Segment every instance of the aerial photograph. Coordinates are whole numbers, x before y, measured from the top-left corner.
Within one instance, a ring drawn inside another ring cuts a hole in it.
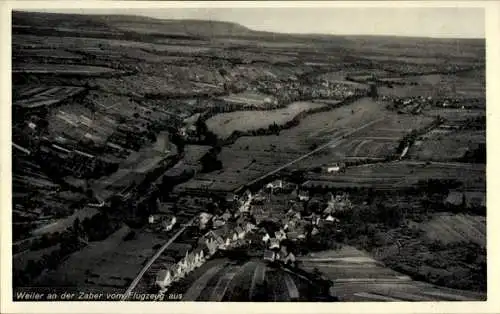
[[[343,302],[486,301],[487,291],[486,216],[486,51],[484,8],[333,8],[242,8],[48,9],[12,10],[12,301],[120,301],[153,302],[203,301],[222,302]]]

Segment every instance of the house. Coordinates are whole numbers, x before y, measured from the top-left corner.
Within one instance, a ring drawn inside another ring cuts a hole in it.
[[[215,232],[219,230],[212,230],[208,232],[202,237],[205,239],[204,241],[206,244],[206,240],[213,240],[216,244],[217,245],[224,243],[224,239],[219,233],[221,232]]]
[[[325,220],[329,222],[339,222],[339,219],[336,218],[331,215],[328,215]]]
[[[283,187],[283,181],[281,180],[276,180],[272,182],[271,182],[266,185],[266,189],[276,190],[278,189],[282,189]]]
[[[216,253],[217,250],[220,244],[213,239],[206,239],[206,245],[210,256]]]
[[[445,202],[446,205],[458,206],[462,206],[464,204],[465,200],[465,196],[462,192],[456,191],[450,191],[447,197],[444,202]]]
[[[297,212],[294,208],[291,208],[286,212],[286,216],[289,217],[293,217]]]
[[[287,238],[293,241],[299,240],[298,239],[299,237],[299,233],[296,231],[290,231],[292,232],[287,232]]]
[[[244,225],[244,229],[246,233],[249,233],[253,231],[257,228],[252,222],[246,222]]]
[[[298,199],[301,201],[308,201],[310,199],[309,192],[307,191],[299,191],[298,195]]]
[[[149,224],[153,224],[155,221],[155,217],[152,215],[151,214],[148,218],[148,220]]]
[[[241,227],[239,226],[235,228],[235,231],[237,235],[238,239],[244,239],[244,238],[246,234],[245,230]]]
[[[276,260],[276,253],[272,251],[268,250],[267,250],[264,252],[263,259],[268,261],[273,262]]]
[[[185,275],[185,271],[181,264],[179,262],[176,267],[175,278],[178,279],[183,278]]]
[[[268,233],[266,233],[262,239],[263,242],[267,244],[270,240],[271,239]]]
[[[465,204],[467,208],[481,208],[481,207],[485,208],[486,206],[486,194],[483,192],[477,191],[466,191],[465,193],[464,191],[465,200]]]
[[[311,235],[313,236],[318,234],[319,233],[319,229],[317,227],[313,227],[312,232],[311,230]]]
[[[195,254],[191,253],[186,253],[186,257],[184,258],[184,262],[186,266],[186,272],[191,272],[195,267]]]
[[[199,216],[200,224],[201,224],[205,225],[206,224],[212,219],[213,215],[205,212],[202,212]]]
[[[262,203],[266,200],[266,196],[261,193],[263,192],[260,192],[258,193],[254,196],[252,200],[252,204],[264,204]]]
[[[280,247],[280,241],[276,238],[271,238],[269,244],[269,249],[273,250],[274,249],[279,249]]]
[[[227,237],[222,239],[222,242],[217,242],[217,248],[220,249],[225,249],[229,246],[231,241],[229,237]]]
[[[226,223],[227,222],[222,219],[218,218],[214,218],[213,221],[213,227],[214,229],[218,229],[222,227],[226,224]]]
[[[222,219],[223,220],[227,222],[232,216],[232,214],[228,211],[230,210],[226,210],[221,217]]]
[[[225,196],[225,201],[229,203],[232,203],[238,200],[238,196],[234,193],[227,193]]]
[[[204,252],[205,251],[201,250],[200,251],[196,253],[195,257],[195,261],[194,262],[196,267],[200,267],[205,261]]]
[[[211,253],[209,254],[213,254],[212,250],[210,249],[213,247],[217,248],[224,244],[224,240],[222,237],[218,236],[212,236],[212,234],[209,238],[205,239],[205,244],[207,245],[208,251]]]
[[[314,216],[313,214],[312,219],[311,221],[313,225],[319,226],[321,221],[321,218],[315,215]]]
[[[187,258],[188,255],[188,252],[186,252],[186,256],[179,261],[178,263],[183,269],[185,273],[188,267]]]
[[[275,236],[278,241],[282,241],[282,240],[286,239],[286,234],[284,230],[282,230],[284,229],[280,230],[276,232],[275,231]]]
[[[339,167],[341,166],[335,165],[331,165],[333,166],[328,166],[326,169],[327,173],[332,173],[339,172],[341,168]]]
[[[170,225],[173,226],[177,223],[177,219],[174,215],[171,220]]]
[[[158,272],[156,278],[156,284],[162,289],[163,289],[169,286],[172,282],[174,278],[173,277],[170,271],[171,270],[167,270],[163,269]]]
[[[285,222],[283,229],[286,233],[287,230],[288,232],[289,226],[288,222]]]
[[[284,263],[287,264],[294,264],[296,262],[296,258],[294,254],[292,252],[288,252],[288,253],[284,259]]]
[[[300,212],[296,212],[298,213],[295,213],[294,218],[295,219],[299,220],[302,219],[302,216]]]
[[[175,216],[169,221],[171,222],[164,221],[163,224],[165,231],[167,231],[167,232],[172,230],[175,225],[177,221],[176,217]]]

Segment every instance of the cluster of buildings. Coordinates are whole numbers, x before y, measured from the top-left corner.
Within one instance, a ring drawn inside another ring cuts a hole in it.
[[[471,101],[467,100],[466,105],[463,99],[453,98],[446,98],[441,97],[437,98],[433,98],[432,96],[426,96],[404,97],[404,98],[388,96],[382,96],[380,100],[391,102],[391,107],[395,109],[400,113],[411,114],[419,114],[427,107],[452,108],[458,109],[462,109],[469,108],[475,106],[479,106],[479,101]]]
[[[467,191],[451,190],[445,199],[444,204],[451,207],[464,207],[470,209],[486,209],[486,193],[479,191]]]
[[[164,293],[172,284],[183,278],[195,269],[201,266],[205,263],[206,259],[204,251],[201,249],[197,249],[192,252],[187,252],[185,257],[172,266],[168,269],[162,269],[157,273],[156,284],[160,289],[160,293]]]
[[[287,103],[304,99],[325,98],[343,99],[357,95],[365,94],[366,92],[363,88],[347,83],[324,80],[313,84],[304,84],[298,81],[291,80],[283,82],[279,81],[262,81],[257,83],[257,90],[263,93],[273,95],[278,99],[278,103]]]
[[[177,202],[179,206],[193,206],[197,208],[196,218],[197,239],[190,244],[189,251],[184,257],[157,273],[156,284],[163,292],[176,281],[180,280],[220,251],[246,248],[254,257],[256,255],[269,262],[294,265],[296,261],[295,243],[299,244],[307,239],[320,233],[322,228],[339,223],[336,213],[351,209],[352,205],[347,194],[341,194],[335,195],[330,193],[327,197],[312,195],[306,190],[301,189],[298,185],[281,179],[277,179],[263,185],[260,190],[253,192],[249,189],[240,194],[226,194],[226,208],[220,208],[220,203],[211,198],[190,196],[182,198]],[[170,232],[179,222],[179,216],[170,214],[168,215],[150,216],[150,223],[156,225],[159,232]],[[319,209],[304,211],[312,201],[320,204]],[[331,171],[339,171],[342,165],[333,165]]]

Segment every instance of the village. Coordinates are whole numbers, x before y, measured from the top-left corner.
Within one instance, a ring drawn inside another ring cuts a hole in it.
[[[323,227],[335,228],[340,220],[335,217],[337,213],[350,210],[352,206],[347,193],[341,193],[336,195],[329,193],[325,197],[317,196],[310,196],[309,192],[302,190],[296,185],[280,179],[266,184],[261,190],[254,193],[247,189],[241,197],[234,195],[228,196],[230,207],[220,211],[214,203],[210,212],[202,211],[197,218],[195,224],[201,235],[195,245],[177,262],[164,264],[165,267],[158,270],[155,283],[162,293],[167,291],[169,287],[203,264],[219,252],[228,251],[243,248],[254,256],[258,257],[269,263],[276,263],[296,267],[296,255],[304,252],[298,249],[306,239],[317,235]],[[176,224],[177,219],[175,215],[151,215],[148,220],[152,229],[170,232]],[[324,208],[317,205],[326,204]]]

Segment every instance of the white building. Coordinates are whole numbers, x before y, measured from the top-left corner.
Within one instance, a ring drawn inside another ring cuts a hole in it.
[[[212,255],[216,253],[218,245],[217,244],[215,240],[211,238],[206,240],[206,245],[209,251],[209,254]]]
[[[237,235],[238,239],[244,239],[246,235],[246,231],[242,228],[238,226],[238,227],[235,228],[235,231]]]
[[[279,249],[280,245],[280,241],[277,238],[274,238],[270,239],[270,241],[269,248],[272,249]]]
[[[283,181],[281,180],[275,180],[275,181],[268,183],[266,186],[267,189],[273,189],[271,190],[278,189],[282,189],[283,187]]]
[[[268,233],[266,233],[262,239],[263,242],[267,244],[270,239],[270,237]]]
[[[340,171],[340,167],[338,166],[331,166],[327,167],[327,172],[330,173],[334,173]]]
[[[291,252],[285,257],[284,262],[285,264],[292,263],[294,263],[296,260],[295,255]]]
[[[339,219],[336,218],[331,215],[328,215],[325,220],[327,221],[334,222],[339,222]]]
[[[161,289],[165,289],[167,287],[172,283],[173,279],[173,277],[170,271],[168,270],[160,270],[157,275],[156,283]]]

